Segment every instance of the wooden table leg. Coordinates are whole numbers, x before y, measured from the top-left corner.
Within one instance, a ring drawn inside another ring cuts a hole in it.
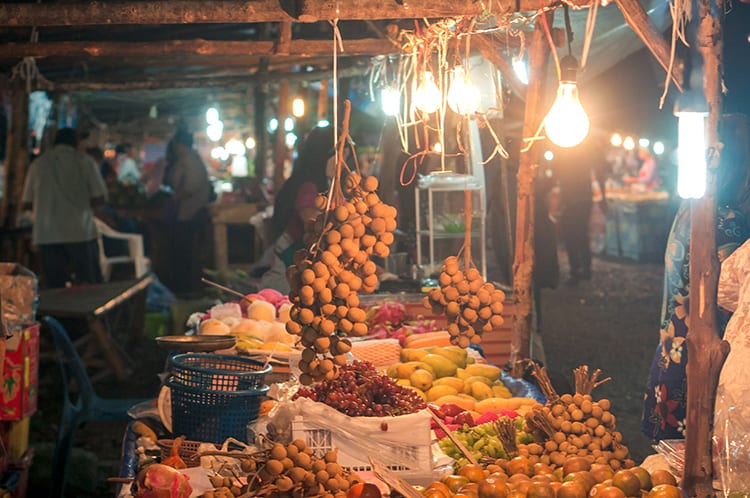
[[[113,373],[118,380],[124,380],[127,376],[127,372],[122,360],[113,342],[113,340],[107,328],[104,324],[101,319],[97,317],[89,318],[89,328],[96,338],[103,353],[106,358]]]

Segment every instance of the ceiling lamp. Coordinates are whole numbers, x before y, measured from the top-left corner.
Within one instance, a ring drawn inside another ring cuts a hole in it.
[[[573,56],[569,55],[562,58],[560,62],[561,75],[556,98],[550,110],[544,120],[544,124],[547,138],[560,147],[569,148],[579,144],[587,137],[590,127],[590,123],[585,111],[579,99],[576,77],[578,62]]]
[[[400,111],[400,98],[401,100],[400,92],[396,89],[392,87],[386,87],[381,92],[381,105],[384,113],[389,116],[397,116]]]
[[[305,114],[305,102],[303,98],[298,96],[293,99],[292,104],[292,114],[297,118],[302,118]]]
[[[618,133],[614,133],[611,138],[610,141],[611,145],[615,147],[619,147],[623,145],[623,140],[622,136]]]
[[[427,70],[424,74],[422,82],[416,89],[413,99],[415,108],[429,114],[437,111],[440,106],[441,100],[441,93],[434,80],[433,73]]]

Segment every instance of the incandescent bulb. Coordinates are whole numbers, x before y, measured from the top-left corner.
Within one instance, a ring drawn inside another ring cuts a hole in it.
[[[451,72],[450,86],[447,97],[447,101],[450,108],[458,114],[465,115],[472,114],[478,110],[480,97],[477,89],[469,80],[462,66],[456,66]]]
[[[629,136],[627,136],[623,141],[622,145],[624,149],[630,151],[634,149],[635,147],[635,142],[633,138]]]
[[[304,99],[300,97],[295,97],[292,102],[292,113],[294,117],[300,118],[304,116],[305,112],[305,103]]]
[[[562,58],[560,62],[561,75],[556,98],[544,121],[547,138],[560,147],[573,147],[581,143],[588,134],[590,126],[589,120],[579,98],[576,80],[577,60],[569,55]]]
[[[557,97],[545,119],[545,127],[547,138],[558,146],[567,148],[576,146],[582,142],[588,134],[590,125],[589,120],[580,102],[576,82],[561,81],[557,93]]]
[[[223,132],[223,122],[219,120],[211,124],[207,127],[206,133],[209,139],[215,142],[220,140],[222,136]]]
[[[678,176],[677,191],[680,197],[687,199],[691,198],[696,199],[703,197],[706,187],[706,171],[705,118],[707,114],[703,112],[678,112],[678,170]]]
[[[612,146],[617,147],[619,147],[623,145],[623,140],[622,136],[618,133],[614,133],[611,138],[610,142]]]
[[[426,113],[433,113],[440,107],[441,99],[441,93],[436,84],[431,71],[425,71],[423,80],[416,90],[414,96],[414,106],[418,109]]]
[[[214,107],[212,107],[207,110],[206,115],[206,121],[208,125],[214,124],[215,123],[219,121],[219,114],[218,110]]]

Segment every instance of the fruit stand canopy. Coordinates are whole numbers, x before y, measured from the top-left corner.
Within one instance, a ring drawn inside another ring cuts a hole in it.
[[[39,3],[30,1],[0,4],[0,62],[7,81],[25,57],[33,57],[38,73],[35,86],[69,94],[101,124],[130,123],[147,117],[151,106],[159,104],[159,116],[201,114],[209,100],[236,99],[255,83],[272,83],[282,78],[313,81],[330,77],[332,64],[332,30],[329,20],[338,17],[344,45],[338,67],[340,76],[366,75],[369,57],[398,50],[386,36],[387,25],[394,22],[403,29],[413,29],[415,19],[481,14],[484,4],[500,19],[516,11],[532,11],[555,3],[537,0],[491,2],[452,2],[441,5],[425,0],[407,2],[362,0],[344,2],[280,1],[119,1]],[[589,60],[582,80],[595,77],[634,52],[643,48],[643,44],[626,24],[618,7],[612,5],[599,9]],[[663,31],[670,21],[665,2],[653,0],[642,3],[657,31]],[[570,11],[574,31],[573,52],[580,55],[588,9]],[[508,57],[521,51],[517,42],[504,53]],[[562,16],[556,16],[555,28],[564,28]]]

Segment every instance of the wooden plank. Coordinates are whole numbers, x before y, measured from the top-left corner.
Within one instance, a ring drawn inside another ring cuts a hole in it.
[[[534,187],[539,155],[539,147],[532,147],[525,151],[521,150],[519,169],[517,177],[517,200],[515,250],[513,266],[513,294],[514,312],[511,361],[528,358],[530,353],[530,333],[532,314],[532,293],[534,260]],[[533,137],[543,119],[544,105],[544,82],[546,78],[546,67],[550,49],[546,39],[541,19],[536,25],[529,42],[529,82],[527,86],[526,101],[522,137]],[[550,11],[546,15],[548,25],[552,25],[554,12]]]
[[[145,24],[149,25],[207,23],[251,23],[292,21],[305,23],[337,19],[342,20],[359,20],[437,18],[484,15],[489,13],[501,15],[519,11],[534,11],[556,4],[549,0],[490,0],[482,2],[471,0],[456,0],[449,2],[436,2],[432,0],[389,1],[375,0],[350,0],[343,2],[300,0],[213,0],[209,2],[201,0],[137,1],[132,0],[117,2],[90,1],[71,3],[46,3],[0,4],[0,26],[38,26],[125,25]],[[574,6],[588,5],[588,0],[573,0],[568,3]]]
[[[53,57],[77,58],[84,57],[112,57],[120,59],[127,57],[176,56],[186,55],[217,56],[247,56],[278,55],[303,56],[330,55],[332,51],[331,40],[317,40],[291,39],[276,41],[221,41],[194,39],[192,40],[174,40],[127,42],[97,41],[64,41],[29,43],[7,43],[0,45],[0,58],[13,58],[34,57],[38,58]],[[348,39],[343,42],[343,56],[373,55],[393,53],[399,50],[392,42],[382,39]]]

